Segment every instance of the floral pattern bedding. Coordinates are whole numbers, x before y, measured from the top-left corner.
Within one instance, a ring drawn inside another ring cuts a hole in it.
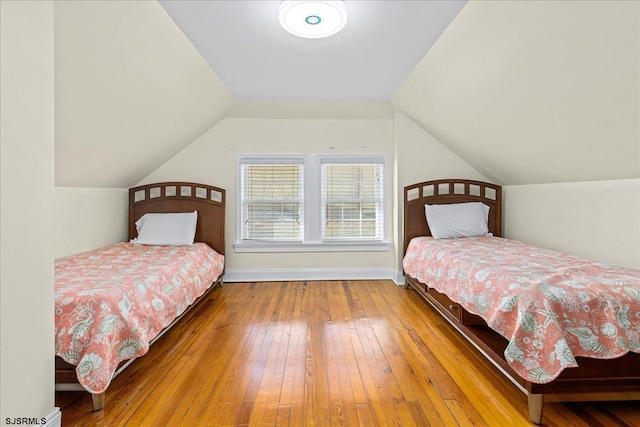
[[[224,257],[202,242],[187,246],[147,246],[130,243],[119,243],[88,252],[57,260],[55,264],[55,317],[56,323],[55,354],[76,367],[78,381],[90,393],[100,393],[106,390],[118,365],[122,361],[143,355],[149,350],[149,342],[156,336],[212,285],[223,271]]]
[[[484,318],[489,326],[510,341],[505,351],[506,362],[524,379],[541,384],[553,381],[565,368],[578,366],[575,357],[580,356],[601,359],[615,358],[630,352],[640,353],[640,271],[590,261],[506,239],[494,237],[484,237],[435,240],[431,237],[416,237],[410,242],[403,263],[405,273],[455,300],[468,311]]]

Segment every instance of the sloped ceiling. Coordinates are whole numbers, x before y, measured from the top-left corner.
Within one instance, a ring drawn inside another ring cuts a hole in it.
[[[199,136],[225,116],[233,98],[224,85],[159,4],[153,1],[55,1],[54,9],[56,164],[55,181],[57,186],[126,188],[136,183]]]
[[[408,116],[482,174],[502,185],[640,178],[640,65],[639,3],[634,1],[472,1],[466,4],[391,98],[390,105]],[[379,95],[334,97],[352,102],[318,102],[310,91],[292,103],[268,101],[261,95],[242,92],[242,99],[263,101],[235,101],[229,90],[184,34],[190,30],[178,27],[160,4],[154,1],[55,1],[54,5],[56,134],[56,186],[127,187],[138,182],[226,116],[251,117],[335,117],[392,116],[384,101],[367,102]],[[342,56],[324,66],[339,69],[349,66]],[[234,39],[221,34],[212,43],[234,45]],[[280,58],[296,51],[295,39],[293,51],[281,50]]]
[[[391,99],[392,106],[402,111],[484,175],[503,185],[640,178],[639,56],[640,52],[639,2],[621,1],[596,2],[586,1],[499,1],[495,2],[473,1],[468,3]]]
[[[402,0],[345,0],[349,17],[346,27],[332,37],[311,40],[294,36],[283,29],[279,22],[279,8],[281,0],[208,1],[181,0],[159,0],[161,4],[239,101],[387,101],[463,7],[467,0],[426,1]]]

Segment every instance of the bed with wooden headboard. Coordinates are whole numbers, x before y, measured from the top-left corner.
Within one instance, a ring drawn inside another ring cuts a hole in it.
[[[424,279],[425,283],[408,274],[405,267],[406,287],[416,291],[495,366],[500,371],[522,391],[528,396],[530,420],[537,424],[541,423],[543,403],[547,401],[592,400],[640,400],[640,355],[637,348],[616,359],[599,359],[584,357],[576,357],[577,367],[568,368],[550,382],[540,383],[518,375],[504,354],[510,342],[487,325],[484,318],[465,309],[460,302],[443,293],[436,291],[429,280]],[[488,230],[495,236],[502,236],[502,190],[500,186],[478,181],[453,179],[423,182],[404,187],[404,255],[407,260],[407,249],[412,239],[431,235],[425,213],[425,205],[435,205],[480,202],[489,207]],[[640,277],[635,269],[631,274]]]
[[[195,231],[194,245],[189,245],[201,251],[207,251],[205,260],[216,259],[215,273],[208,276],[211,283],[203,283],[190,297],[196,299],[180,313],[182,306],[175,311],[179,315],[165,320],[172,321],[148,342],[150,346],[201,301],[218,285],[222,286],[222,279],[224,270],[225,236],[225,190],[214,186],[187,182],[163,182],[136,187],[129,190],[129,208],[128,235],[130,240],[137,236],[136,221],[148,213],[185,213],[197,211],[197,221]],[[86,390],[79,382],[75,365],[66,362],[60,357],[56,355],[56,390]],[[105,392],[92,393],[93,409],[99,411],[105,404]],[[125,369],[136,357],[120,362],[109,381]],[[95,250],[99,251],[113,247],[130,249],[134,246],[141,247],[132,243],[122,243]],[[165,259],[173,260],[173,255],[165,255]],[[72,332],[68,331],[57,331],[56,335]],[[212,263],[197,267],[201,270]],[[162,286],[174,286],[165,282]],[[207,249],[203,242],[214,251]],[[193,264],[190,258],[188,266]],[[78,254],[79,258],[86,254]],[[56,299],[56,307],[60,303]],[[172,249],[178,251],[183,249]]]

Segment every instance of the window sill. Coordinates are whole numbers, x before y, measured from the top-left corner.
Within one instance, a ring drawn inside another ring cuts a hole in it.
[[[281,252],[359,252],[388,251],[391,247],[390,242],[384,241],[371,242],[359,241],[357,242],[336,242],[300,243],[254,242],[238,242],[234,244],[234,252],[238,253]]]

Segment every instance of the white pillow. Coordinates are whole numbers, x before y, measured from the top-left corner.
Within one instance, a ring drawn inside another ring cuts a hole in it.
[[[186,213],[148,213],[144,215],[135,223],[138,235],[132,242],[140,244],[153,245],[190,245],[194,242],[197,219],[197,211]]]
[[[481,202],[470,202],[468,203],[434,205],[425,205],[425,212],[428,225],[431,231],[432,236],[436,239],[483,236],[490,235],[488,232],[488,219],[489,207]]]

